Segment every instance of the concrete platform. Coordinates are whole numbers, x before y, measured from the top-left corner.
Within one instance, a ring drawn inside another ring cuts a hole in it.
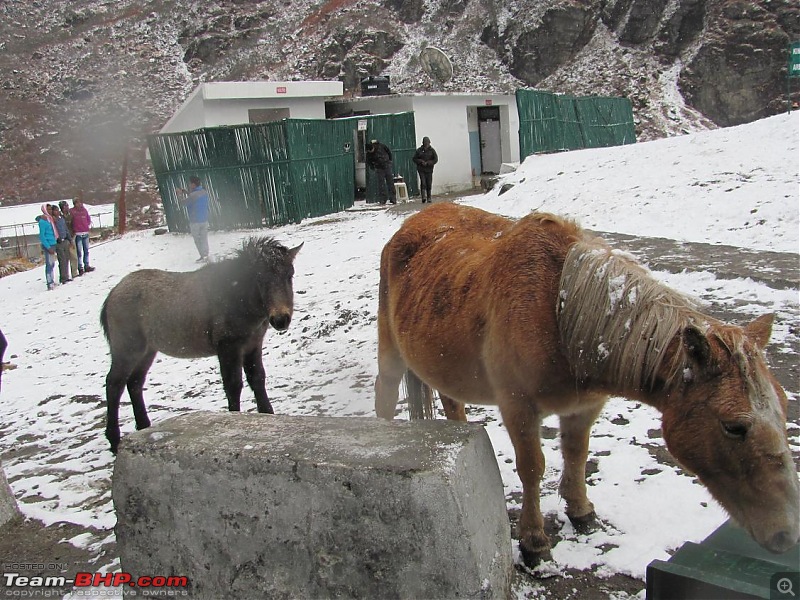
[[[113,497],[118,519],[116,531],[122,570],[137,575],[188,576],[191,598],[245,597],[250,598],[506,598],[512,569],[511,540],[501,479],[489,438],[481,426],[440,421],[390,422],[369,418],[323,418],[194,411],[123,438],[113,475]]]

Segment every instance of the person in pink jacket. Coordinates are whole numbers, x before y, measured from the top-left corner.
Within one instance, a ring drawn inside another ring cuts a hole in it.
[[[90,272],[96,270],[89,263],[89,235],[91,224],[91,218],[83,202],[81,193],[73,201],[73,208],[69,211],[72,218],[72,225],[75,235],[75,241],[78,259],[78,267],[79,275],[83,275],[84,272]]]

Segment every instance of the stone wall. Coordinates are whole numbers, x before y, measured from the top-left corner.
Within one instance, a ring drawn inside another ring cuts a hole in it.
[[[0,463],[0,527],[10,522],[20,516],[17,504],[9,485],[8,485],[2,463]]]

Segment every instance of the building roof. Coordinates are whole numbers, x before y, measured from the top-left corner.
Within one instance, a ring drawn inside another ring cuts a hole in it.
[[[486,92],[405,92],[401,93],[395,93],[375,95],[369,95],[357,96],[346,98],[339,98],[329,99],[327,103],[333,103],[337,104],[341,103],[346,104],[378,100],[386,99],[407,98],[429,98],[433,97],[450,98],[486,98],[505,97],[514,98],[516,93]]]

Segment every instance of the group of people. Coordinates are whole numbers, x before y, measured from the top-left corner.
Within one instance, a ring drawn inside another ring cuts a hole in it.
[[[372,140],[366,147],[366,165],[375,172],[378,178],[378,191],[380,204],[384,205],[388,202],[396,205],[396,192],[394,182],[393,161],[391,149],[386,145],[377,140]],[[422,139],[422,144],[415,152],[412,159],[416,165],[420,183],[421,200],[423,204],[432,201],[432,179],[434,167],[438,161],[438,156],[435,149],[431,145],[430,139],[426,136]]]
[[[94,270],[89,261],[89,234],[91,226],[91,218],[80,196],[73,200],[73,207],[69,208],[68,201],[62,201],[58,204],[42,204],[42,214],[36,217],[39,229],[39,237],[45,260],[45,277],[48,291],[55,289],[55,265],[58,264],[59,282],[63,284],[71,282],[74,278]]]

